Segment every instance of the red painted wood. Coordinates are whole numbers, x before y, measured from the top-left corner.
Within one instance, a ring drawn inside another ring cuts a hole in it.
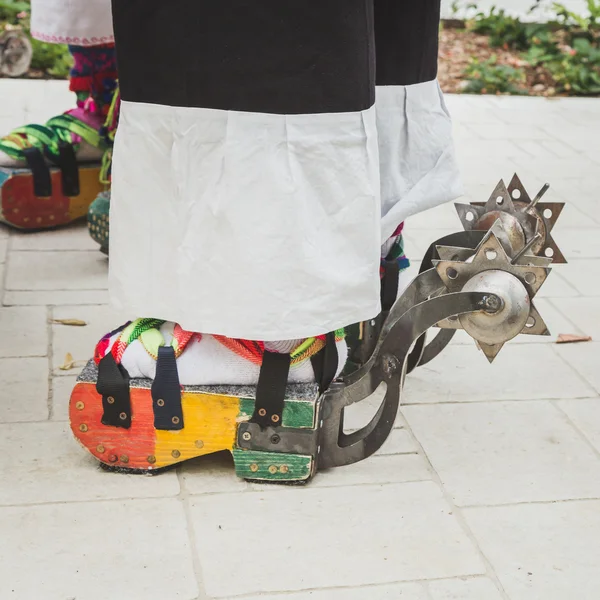
[[[132,424],[129,429],[106,426],[101,423],[103,411],[102,398],[97,392],[94,383],[77,383],[71,395],[69,411],[72,430],[75,436],[98,460],[112,466],[140,469],[150,469],[152,464],[147,458],[155,455],[155,432],[151,393],[149,389],[131,388]]]
[[[51,171],[53,195],[47,198],[34,197],[32,176],[28,173],[17,174],[5,181],[0,192],[2,204],[2,212],[6,221],[19,228],[30,229],[46,228],[66,224],[72,220],[69,212],[70,204],[70,199],[62,194],[62,184],[60,171],[56,169]]]

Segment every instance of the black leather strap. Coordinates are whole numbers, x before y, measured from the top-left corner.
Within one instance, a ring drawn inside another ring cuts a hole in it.
[[[156,375],[151,388],[154,416],[154,427],[158,430],[180,430],[184,428],[181,393],[181,388],[178,373],[175,352],[172,346],[159,347],[156,369]]]
[[[262,427],[281,425],[282,416],[291,361],[291,355],[285,354],[273,353],[265,350],[256,391],[256,400],[254,413],[250,422],[258,424]]]
[[[315,376],[315,380],[319,386],[319,392],[322,393],[327,390],[335,378],[339,364],[339,358],[334,333],[329,333],[326,337],[326,344],[323,349],[311,358],[313,369]]]
[[[28,166],[32,173],[34,192],[35,196],[40,197],[48,197],[52,196],[52,182],[49,168],[40,149],[33,147],[22,150]]]
[[[131,411],[130,390],[129,385],[130,379],[129,375],[124,367],[116,362],[110,351],[100,362],[98,368],[98,377],[96,385],[97,392],[102,396],[103,414],[101,422],[105,425],[129,429],[131,426]]]
[[[69,143],[64,141],[59,141],[59,154],[58,165],[61,171],[62,187],[63,194],[68,197],[77,197],[80,193],[80,186],[79,171],[73,146]]]
[[[398,260],[382,260],[383,270],[383,277],[381,283],[381,303],[383,312],[389,312],[397,299],[399,283],[400,266]]]

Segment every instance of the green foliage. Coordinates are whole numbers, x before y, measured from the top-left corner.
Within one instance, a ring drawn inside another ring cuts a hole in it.
[[[471,31],[489,36],[491,47],[501,47],[522,50],[526,50],[531,44],[533,39],[546,35],[545,25],[534,23],[523,23],[519,19],[506,14],[504,9],[497,9],[494,5],[488,14],[480,12],[476,15],[474,19],[468,26]]]
[[[580,15],[570,10],[561,3],[554,3],[553,7],[557,14],[559,20],[564,26],[568,28],[574,25],[583,31],[593,35],[598,33],[600,29],[600,0],[587,0],[587,9],[590,15]]]
[[[12,24],[17,24],[18,20],[17,15],[22,12],[30,10],[30,3],[22,0],[0,0],[0,19],[8,22]]]
[[[526,93],[522,86],[525,81],[525,73],[521,70],[505,65],[499,65],[497,62],[497,56],[493,55],[492,57],[484,61],[473,59],[465,72],[465,77],[468,84],[463,91],[467,93],[488,94],[524,94]]]
[[[533,67],[543,67],[552,75],[557,92],[578,95],[600,94],[600,0],[587,0],[588,14],[580,15],[557,3],[553,4],[558,22],[554,24],[531,24],[522,22],[493,7],[488,14],[478,13],[469,26],[472,31],[488,35],[491,46],[521,50],[523,60]],[[468,83],[465,91],[476,93],[524,93],[518,85],[523,79],[518,79],[516,68],[499,66],[495,58],[482,62],[474,61],[464,74]]]
[[[72,59],[67,46],[59,44],[50,44],[38,40],[32,39],[33,51],[33,56],[31,66],[34,69],[39,69],[47,72],[50,76],[58,78],[67,78],[72,64]]]
[[[554,79],[559,90],[578,95],[600,94],[600,49],[586,38],[574,39],[572,50],[564,53],[547,64],[548,68]]]

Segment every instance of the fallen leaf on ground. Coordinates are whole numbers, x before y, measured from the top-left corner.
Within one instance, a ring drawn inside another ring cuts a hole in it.
[[[571,334],[560,334],[557,339],[556,343],[562,344],[571,343],[575,343],[588,342],[592,341],[592,337],[590,336]]]
[[[74,368],[75,366],[75,362],[72,355],[70,353],[66,353],[64,364],[59,367],[60,370],[70,370]]]
[[[87,322],[77,319],[54,319],[53,318],[52,323],[56,324],[60,324],[70,326],[86,326]]]

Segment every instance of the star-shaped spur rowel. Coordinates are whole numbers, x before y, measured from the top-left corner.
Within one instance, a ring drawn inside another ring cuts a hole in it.
[[[555,203],[541,202],[542,198],[549,188],[546,184],[532,201],[518,176],[515,174],[508,188],[501,179],[487,202],[475,202],[471,204],[455,204],[460,219],[465,230],[488,230],[497,219],[501,219],[505,227],[505,239],[500,239],[506,250],[510,251],[509,246],[517,250],[532,240],[535,235],[541,235],[531,248],[531,254],[551,258],[555,264],[563,264],[567,262],[553,238],[551,233],[564,207],[565,203]]]
[[[445,246],[436,247],[441,260],[433,261],[436,269],[449,293],[472,289],[473,283],[484,287],[475,288],[479,291],[486,291],[485,285],[490,282],[489,291],[502,297],[506,288],[505,299],[512,300],[505,285],[510,285],[521,300],[520,303],[511,303],[507,310],[517,307],[518,313],[509,315],[503,314],[504,306],[497,314],[474,317],[463,315],[438,322],[438,327],[450,329],[466,329],[474,338],[491,363],[505,343],[520,333],[531,335],[550,335],[545,323],[532,301],[539,290],[546,280],[550,271],[551,259],[527,254],[527,247],[511,256],[506,251],[500,240],[506,233],[502,221],[498,219],[475,250]],[[470,324],[474,318],[479,319],[478,324],[485,328],[489,323],[490,335],[481,335],[481,339],[477,339]],[[515,277],[507,277],[501,273],[506,273]],[[510,318],[506,325],[502,319]]]

